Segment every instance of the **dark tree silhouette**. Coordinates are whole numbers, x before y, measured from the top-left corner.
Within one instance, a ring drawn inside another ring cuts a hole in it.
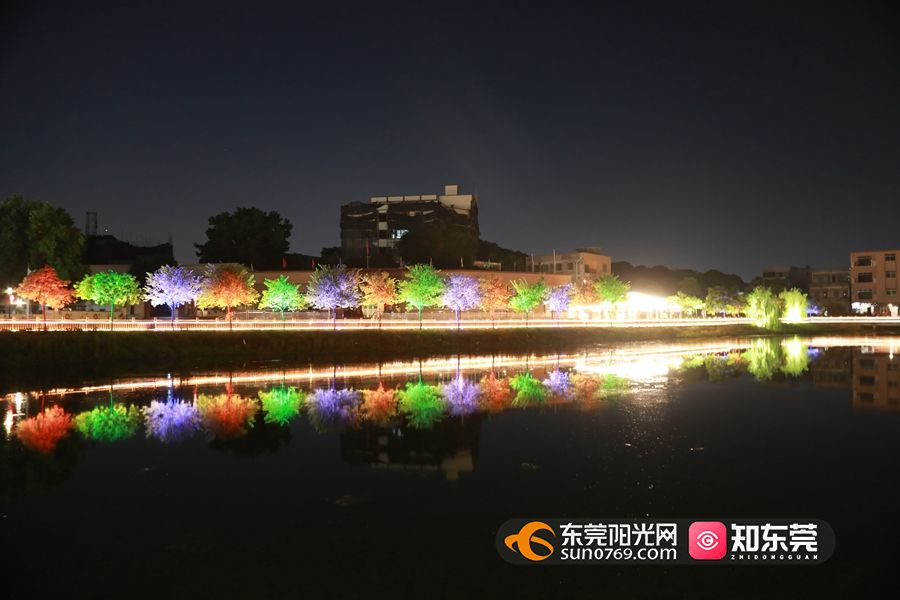
[[[238,263],[257,269],[279,269],[288,250],[292,224],[275,211],[266,212],[254,207],[239,207],[232,213],[224,212],[209,218],[209,227],[206,232],[207,240],[204,244],[195,244],[200,262],[226,262]]]

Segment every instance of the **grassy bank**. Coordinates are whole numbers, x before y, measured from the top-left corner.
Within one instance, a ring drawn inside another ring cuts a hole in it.
[[[768,332],[748,325],[724,325],[719,326],[587,329],[542,329],[446,331],[315,331],[187,332],[169,333],[147,332],[0,332],[0,384],[5,389],[18,384],[61,385],[70,381],[165,371],[178,374],[196,370],[242,368],[275,364],[321,364],[386,361],[441,356],[505,353],[546,353],[572,350],[608,343],[760,335]],[[780,333],[808,335],[900,335],[900,327],[845,324],[808,324],[787,327]]]

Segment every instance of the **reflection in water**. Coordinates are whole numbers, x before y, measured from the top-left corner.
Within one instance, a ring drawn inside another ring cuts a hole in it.
[[[543,381],[543,383],[547,388],[551,395],[555,396],[563,400],[569,400],[571,396],[571,386],[569,373],[566,371],[562,371],[558,366],[553,369]]]
[[[264,421],[268,423],[276,423],[280,425],[286,425],[299,414],[300,408],[306,398],[305,393],[294,387],[288,387],[283,384],[266,391],[259,391],[258,396],[265,414]]]
[[[359,404],[359,393],[351,389],[338,389],[332,388],[319,388],[315,390],[309,401],[309,418],[316,429],[321,432],[336,431],[353,424],[356,418],[356,410]]]
[[[97,441],[110,442],[131,438],[136,432],[141,422],[141,410],[134,405],[112,404],[110,406],[96,407],[90,411],[75,416],[75,429],[85,437]]]
[[[853,348],[852,357],[852,382],[853,408],[891,410],[900,410],[900,358],[893,353],[893,347],[889,348],[887,352],[879,351],[872,347]]]
[[[210,430],[217,439],[228,440],[246,435],[248,431],[254,424],[254,418],[258,410],[258,406],[254,400],[229,393],[214,395],[198,394],[196,404],[200,415],[206,428]]]
[[[406,417],[409,424],[416,429],[428,429],[443,417],[444,404],[441,398],[439,389],[435,386],[426,384],[420,379],[416,383],[408,382],[403,390],[398,392],[398,402],[400,410]]]
[[[502,411],[509,406],[511,398],[511,392],[508,379],[504,378],[498,378],[495,371],[491,370],[488,374],[481,379],[482,397],[487,410],[494,413]]]
[[[142,425],[147,437],[166,442],[184,439],[204,430],[212,438],[211,447],[245,455],[278,451],[306,424],[295,418],[305,410],[310,423],[320,433],[341,432],[342,452],[353,460],[381,466],[444,470],[451,478],[473,467],[480,420],[514,406],[522,408],[551,402],[573,404],[583,410],[620,410],[635,427],[635,437],[654,416],[652,404],[668,399],[667,389],[684,381],[724,382],[749,375],[762,382],[809,381],[816,386],[847,387],[854,408],[900,410],[900,375],[895,340],[854,340],[854,347],[839,347],[840,339],[803,339],[795,337],[709,342],[679,345],[632,345],[606,349],[592,354],[527,357],[473,357],[386,365],[386,378],[376,366],[350,366],[318,371],[264,371],[177,379],[163,378],[70,390],[64,395],[43,392],[10,394],[6,399],[2,461],[18,461],[12,466],[0,464],[9,473],[47,472],[37,479],[52,481],[65,470],[53,464],[73,464],[82,440],[116,441],[132,437]],[[108,406],[94,404],[106,390],[115,390],[130,403],[113,402],[111,391]],[[29,413],[29,400],[57,397],[55,405]],[[175,399],[175,390],[193,390],[194,403]],[[336,389],[337,374],[348,383],[369,389]],[[310,383],[321,380],[325,386],[306,392],[301,386],[304,378]],[[241,381],[240,395],[235,393],[231,381]]]
[[[191,403],[171,399],[164,402],[155,400],[151,401],[150,405],[143,409],[147,437],[153,437],[165,443],[184,440],[200,431],[202,420],[198,408]]]
[[[537,379],[529,372],[524,372],[516,375],[509,380],[509,387],[517,392],[512,402],[513,406],[524,407],[533,404],[543,404],[546,400],[546,390],[542,382]]]
[[[64,412],[60,406],[51,406],[37,416],[25,419],[19,422],[15,429],[15,435],[26,447],[45,454],[53,451],[58,443],[69,431],[73,426],[72,417]]]
[[[363,402],[361,409],[365,419],[374,423],[383,425],[388,423],[392,417],[396,414],[397,406],[396,391],[392,388],[385,388],[383,382],[379,381],[377,388],[373,390],[362,390]]]
[[[444,385],[442,391],[444,398],[449,406],[450,414],[456,416],[460,416],[472,414],[478,409],[481,391],[477,384],[458,373],[456,377],[449,383]]]

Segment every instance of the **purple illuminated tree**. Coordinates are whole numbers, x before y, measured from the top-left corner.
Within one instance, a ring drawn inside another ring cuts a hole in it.
[[[360,305],[361,293],[359,289],[359,276],[357,272],[352,270],[348,271],[342,264],[337,266],[319,266],[310,278],[307,288],[306,296],[309,304],[318,309],[328,310],[336,330],[336,308],[352,308]]]
[[[360,396],[358,392],[352,389],[336,389],[332,387],[315,389],[308,401],[308,415],[314,426],[319,431],[325,431],[338,430],[355,422],[360,401]]]
[[[201,290],[201,280],[199,276],[195,276],[191,270],[184,267],[163,266],[153,273],[148,273],[144,289],[144,299],[150,302],[152,306],[167,305],[170,309],[172,325],[174,327],[178,307],[195,301]]]
[[[555,287],[550,290],[546,303],[548,308],[554,313],[557,321],[557,326],[559,326],[560,313],[567,311],[569,306],[572,288],[571,284],[567,284]]]
[[[543,380],[543,384],[553,395],[558,396],[564,399],[569,399],[571,395],[571,385],[569,373],[556,367],[548,373],[548,376]]]
[[[457,324],[457,328],[460,329],[460,314],[462,310],[468,310],[479,306],[481,299],[481,293],[478,280],[473,277],[465,275],[452,275],[448,278],[442,298],[443,305],[455,311]]]
[[[143,408],[147,437],[154,437],[165,443],[186,439],[199,431],[203,422],[197,407],[190,403],[169,398],[166,402],[153,400],[148,407]]]

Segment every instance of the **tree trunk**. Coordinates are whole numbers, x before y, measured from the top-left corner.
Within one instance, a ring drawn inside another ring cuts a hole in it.
[[[114,309],[114,305],[112,302],[110,305],[109,327],[110,331],[114,330],[113,329],[113,321]]]
[[[42,303],[43,326],[43,330],[47,332],[46,317],[46,303]]]
[[[419,311],[419,328],[421,331],[423,326],[422,323],[422,311],[423,311],[422,307],[420,307],[418,313]]]
[[[456,312],[457,330],[459,331],[461,328],[460,314],[460,310],[458,309],[457,308]]]
[[[175,328],[176,308],[173,302],[170,306],[171,325],[171,329],[174,330]]]

